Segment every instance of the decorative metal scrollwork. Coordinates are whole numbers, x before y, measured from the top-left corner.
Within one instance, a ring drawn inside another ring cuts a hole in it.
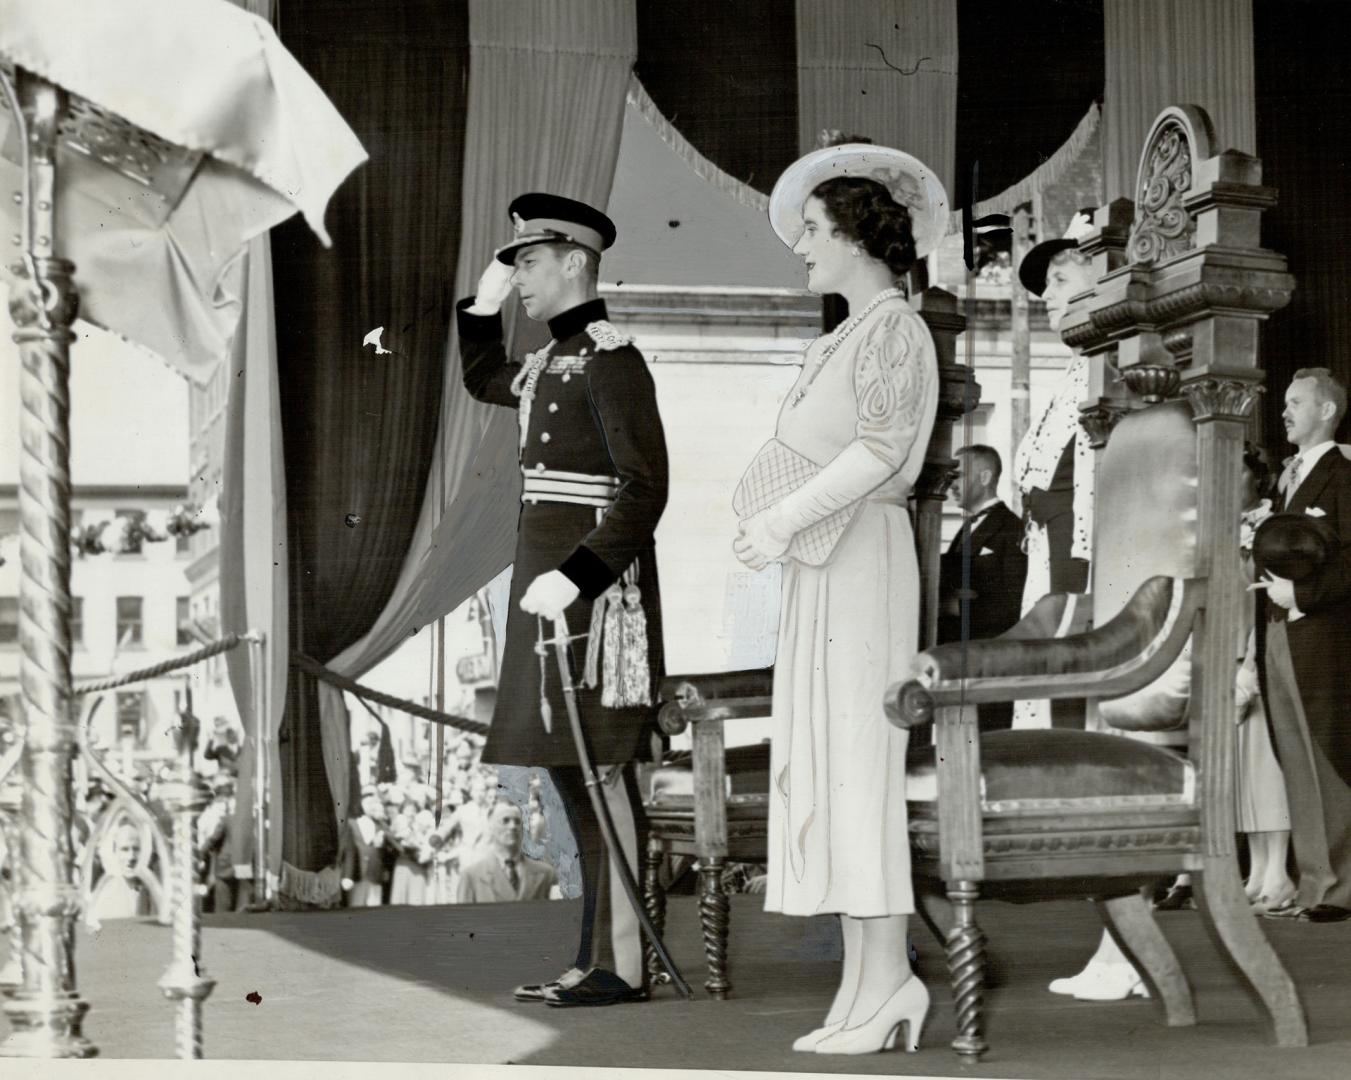
[[[1149,265],[1194,248],[1195,221],[1182,203],[1192,184],[1192,150],[1188,134],[1181,123],[1172,121],[1157,131],[1147,150],[1137,189],[1137,213],[1128,244],[1130,262],[1140,265]]]
[[[75,94],[68,94],[66,108],[58,123],[57,136],[62,148],[99,162],[136,184],[162,195],[168,207],[175,205],[204,155],[170,142]],[[6,156],[18,163],[19,147],[12,136],[1,148]],[[0,73],[13,77],[13,66],[0,63]],[[0,113],[11,112],[0,96]]]
[[[141,890],[148,899],[151,912],[137,912],[133,914],[154,914],[162,925],[169,925],[171,921],[168,884],[170,849],[164,829],[151,808],[142,801],[128,782],[114,773],[93,750],[89,735],[93,719],[104,698],[95,699],[82,718],[77,731],[78,747],[87,768],[113,792],[114,798],[95,818],[79,862],[78,877],[85,921],[91,929],[98,930],[107,890],[121,887],[113,878],[119,878],[123,886]],[[120,838],[125,834],[128,841],[123,845]]]

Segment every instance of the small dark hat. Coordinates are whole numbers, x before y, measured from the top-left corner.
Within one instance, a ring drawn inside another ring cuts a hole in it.
[[[1324,518],[1302,513],[1283,512],[1269,516],[1256,530],[1253,545],[1254,555],[1260,566],[1279,576],[1298,583],[1312,575],[1340,550],[1341,543],[1336,531]]]
[[[607,215],[584,203],[564,197],[543,193],[529,193],[517,197],[508,208],[516,234],[512,241],[495,252],[495,259],[508,265],[513,265],[516,252],[525,247],[543,243],[567,242],[589,249],[598,255],[612,245],[616,236],[616,227]]]
[[[1026,289],[1037,297],[1043,295],[1046,285],[1046,277],[1051,259],[1062,251],[1076,248],[1079,241],[1093,230],[1093,217],[1096,207],[1082,208],[1074,215],[1061,238],[1044,241],[1031,248],[1018,267],[1019,278]]]

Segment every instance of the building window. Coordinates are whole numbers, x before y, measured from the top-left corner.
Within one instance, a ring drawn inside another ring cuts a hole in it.
[[[177,597],[176,602],[176,623],[177,631],[176,642],[180,647],[194,644],[196,640],[191,628],[190,601],[188,597]]]
[[[0,645],[16,644],[18,640],[19,604],[18,597],[0,597]]]
[[[175,546],[177,554],[186,554],[190,552],[191,546],[191,534],[185,531],[177,534],[175,538]]]
[[[116,627],[117,647],[140,646],[143,642],[143,597],[117,597],[116,602],[117,623]]]
[[[70,625],[71,642],[72,647],[82,646],[84,642],[83,609],[83,597],[73,597]]]
[[[130,739],[138,745],[144,740],[145,697],[143,690],[117,691],[116,698],[118,741]]]

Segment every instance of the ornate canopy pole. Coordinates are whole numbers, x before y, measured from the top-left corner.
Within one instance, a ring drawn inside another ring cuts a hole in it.
[[[76,748],[70,655],[70,579],[69,350],[78,297],[72,281],[74,265],[54,254],[57,126],[65,110],[65,95],[59,88],[16,66],[14,86],[0,78],[22,144],[24,189],[12,195],[22,208],[23,233],[13,238],[18,249],[14,272],[25,280],[11,290],[10,311],[22,359],[19,506],[22,560],[19,621],[21,693],[27,732],[20,766],[23,784],[16,911],[22,942],[22,983],[3,1007],[13,1030],[0,1050],[5,1056],[88,1057],[97,1051],[80,1032],[88,1004],[77,995],[74,959],[74,924],[79,904],[72,838],[72,762]]]
[[[981,390],[970,368],[956,361],[956,338],[966,327],[966,319],[960,312],[956,295],[938,287],[929,287],[918,294],[916,306],[918,313],[927,325],[935,343],[940,381],[938,408],[924,463],[914,489],[917,547],[919,556],[922,604],[919,642],[922,649],[937,645],[939,581],[942,511],[958,467],[951,454],[954,424],[978,404]]]

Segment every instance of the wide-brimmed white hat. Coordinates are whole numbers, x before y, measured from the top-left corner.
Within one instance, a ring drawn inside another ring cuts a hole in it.
[[[909,209],[917,257],[923,258],[936,247],[948,229],[948,200],[943,186],[931,169],[912,155],[892,148],[866,143],[848,143],[817,150],[799,159],[787,168],[777,182],[770,196],[769,214],[772,227],[780,239],[790,247],[796,244],[803,230],[802,205],[822,181],[838,177],[862,177],[882,183],[897,202]]]

